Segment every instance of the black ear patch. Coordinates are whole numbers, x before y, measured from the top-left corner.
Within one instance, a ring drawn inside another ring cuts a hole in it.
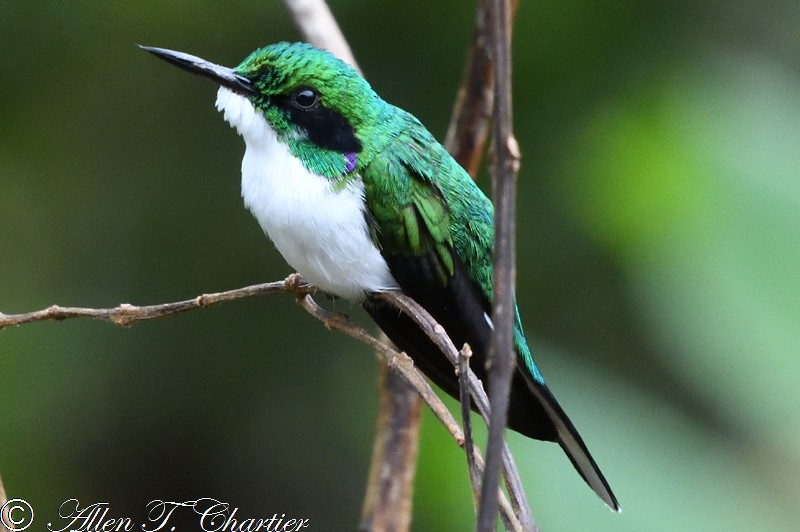
[[[318,93],[309,87],[302,87],[287,95],[274,96],[271,100],[273,104],[287,112],[290,120],[296,126],[305,131],[310,141],[320,148],[327,149],[343,153],[359,153],[362,149],[361,143],[355,134],[355,130],[345,118],[335,110],[324,107],[320,104]]]

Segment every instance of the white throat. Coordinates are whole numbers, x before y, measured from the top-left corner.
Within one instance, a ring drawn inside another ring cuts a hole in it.
[[[281,142],[262,114],[244,97],[222,87],[218,92],[216,107],[245,140],[246,149],[242,163],[242,196],[246,205],[287,262],[309,281],[326,292],[355,301],[364,300],[365,293],[396,288],[396,283],[379,251],[370,238],[366,221],[363,182],[359,179],[352,179],[340,190],[334,190],[329,180],[306,169],[302,162],[291,154],[287,145]]]

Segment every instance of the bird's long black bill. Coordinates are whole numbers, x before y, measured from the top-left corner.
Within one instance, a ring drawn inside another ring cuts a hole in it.
[[[242,95],[256,94],[256,89],[250,80],[236,73],[233,69],[215,64],[195,56],[181,52],[161,48],[139,45],[140,48],[186,71],[206,77]]]

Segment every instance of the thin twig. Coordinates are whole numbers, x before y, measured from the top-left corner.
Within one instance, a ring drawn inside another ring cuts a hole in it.
[[[459,385],[459,398],[461,409],[462,423],[465,441],[465,448],[470,479],[473,492],[473,497],[477,507],[480,495],[480,488],[481,476],[478,472],[473,453],[474,445],[472,435],[471,420],[470,415],[471,411],[470,407],[471,403],[469,387],[469,361],[472,354],[469,344],[465,344],[459,352],[458,379]]]
[[[457,162],[475,179],[483,156],[491,112],[491,104],[493,96],[493,81],[490,55],[486,37],[486,29],[487,19],[485,5],[478,3],[472,40],[468,50],[466,64],[463,77],[457,93],[444,143],[445,147]],[[459,398],[465,441],[465,448],[475,509],[479,506],[482,465],[479,470],[473,453],[474,443],[472,436],[470,412],[469,361],[471,349],[466,343],[459,353],[457,370],[459,386]]]
[[[494,72],[490,46],[491,21],[487,2],[479,2],[476,12],[475,27],[467,59],[467,66],[458,92],[445,142],[446,148],[474,179],[478,173],[491,118],[494,95]],[[516,513],[526,530],[538,530],[523,489],[519,477],[511,476],[506,479]],[[511,18],[513,19],[517,5],[517,0],[511,0]],[[504,461],[511,457],[509,452]]]
[[[512,532],[528,532],[519,519],[513,505],[501,490],[499,494],[500,517],[506,529]],[[474,446],[473,460],[475,462],[478,478],[482,477],[485,463],[483,457],[480,453],[478,447]]]
[[[511,7],[508,0],[494,0],[489,3],[491,44],[492,43],[495,85],[494,112],[494,150],[492,189],[495,206],[494,291],[492,315],[494,326],[487,359],[488,379],[491,393],[492,415],[489,425],[489,434],[487,446],[487,460],[482,487],[481,504],[479,508],[477,530],[483,532],[494,531],[497,512],[497,487],[499,483],[511,379],[515,367],[514,324],[516,315],[513,291],[515,279],[515,240],[514,236],[516,175],[519,163],[519,151],[512,132],[511,67],[510,41]]]
[[[488,38],[488,19],[486,5],[482,2],[477,5],[475,24],[472,40],[468,52],[465,70],[454,104],[450,122],[444,144],[446,148],[456,160],[474,179],[477,175],[483,155],[491,117],[494,88],[494,82]]]
[[[110,322],[118,326],[129,327],[139,321],[165,317],[195,309],[208,307],[220,303],[247,297],[269,295],[279,293],[290,293],[298,296],[313,293],[316,289],[304,281],[300,274],[292,274],[283,281],[259,284],[217,293],[203,294],[189,300],[146,306],[136,306],[126,303],[113,308],[93,308],[53,306],[37,311],[19,314],[5,314],[0,311],[0,329],[33,322],[50,320],[59,321],[76,318],[88,318]]]

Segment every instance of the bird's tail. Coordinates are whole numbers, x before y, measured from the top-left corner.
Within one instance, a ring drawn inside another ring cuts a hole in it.
[[[621,508],[607,481],[589,452],[581,437],[546,385],[536,382],[531,379],[527,379],[531,390],[552,422],[557,434],[557,441],[583,479],[608,506],[616,512],[620,512]]]

